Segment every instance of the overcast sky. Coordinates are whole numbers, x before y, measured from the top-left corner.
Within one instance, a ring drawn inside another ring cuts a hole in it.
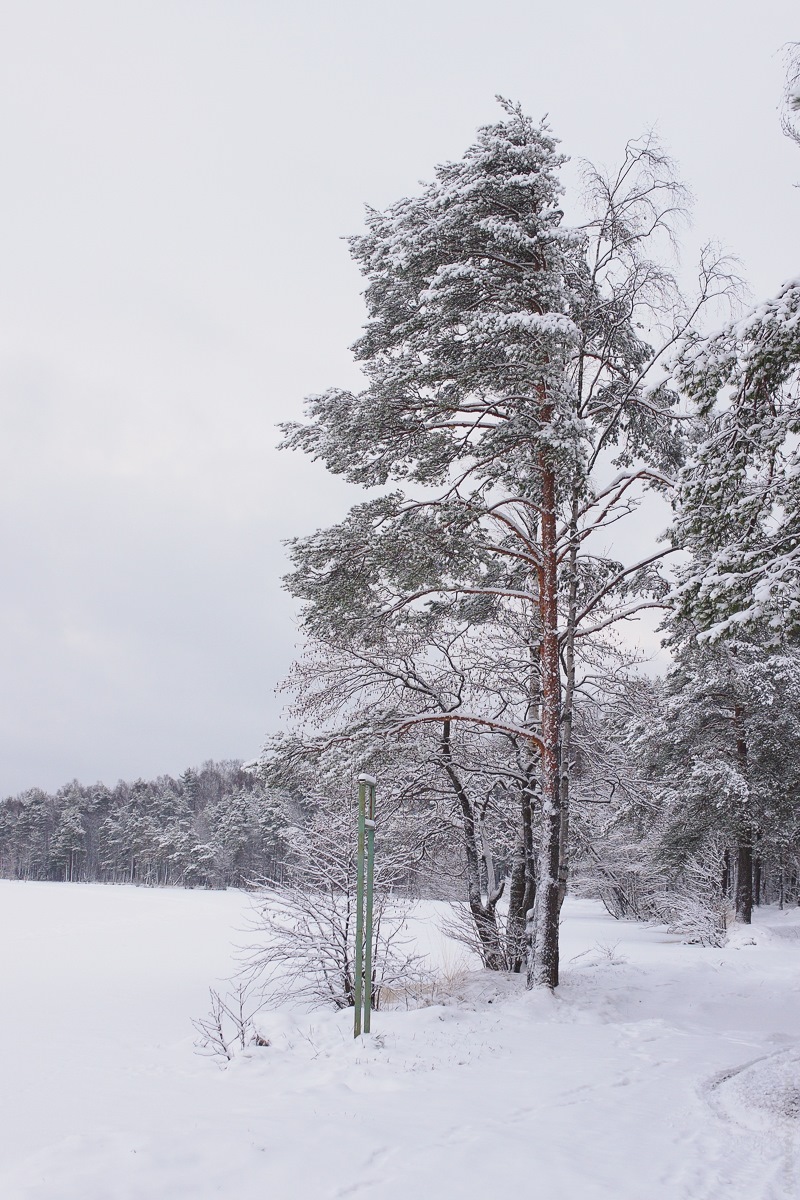
[[[616,0],[536,0],[285,3],[274,0],[0,0],[0,399],[2,404],[0,648],[2,695],[0,795],[29,787],[176,773],[207,758],[252,757],[281,718],[275,687],[290,665],[297,637],[292,606],[280,589],[285,540],[342,515],[355,493],[296,455],[276,453],[276,421],[300,415],[305,394],[359,381],[347,350],[362,324],[361,281],[340,238],[361,228],[363,203],[383,206],[414,189],[438,161],[461,156],[479,124],[496,119],[498,91],[549,119],[567,154],[613,164],[626,140],[655,124],[697,200],[684,258],[688,270],[700,242],[714,237],[740,256],[755,295],[768,294],[799,267],[800,156],[779,131],[783,47],[800,36],[796,0],[674,0],[668,5]]]

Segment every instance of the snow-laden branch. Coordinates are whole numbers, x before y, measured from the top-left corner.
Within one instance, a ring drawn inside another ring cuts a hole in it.
[[[593,611],[603,598],[612,592],[627,578],[671,554],[676,552],[676,548],[668,547],[633,564],[620,571],[599,590],[592,597],[576,615],[575,620],[576,629],[589,613]],[[616,610],[616,614],[611,614],[611,620],[615,619],[615,615],[621,618],[628,615],[629,607]],[[669,604],[660,604],[661,607],[669,607]]]
[[[387,727],[386,732],[392,735],[402,734],[414,727],[427,724],[447,722],[458,722],[470,725],[475,728],[482,728],[495,732],[499,732],[531,741],[540,749],[542,748],[542,739],[529,728],[479,714],[445,712],[440,714],[428,714],[410,715]]]
[[[538,600],[537,594],[518,589],[468,586],[462,585],[439,585],[421,590],[403,597],[385,611],[387,615],[399,611],[418,600],[435,595],[465,595],[494,596],[512,599],[519,599],[534,603]]]
[[[657,608],[664,610],[669,609],[670,605],[664,601],[648,600],[634,603],[617,609],[605,619],[592,626],[576,630],[574,635],[576,639],[586,637],[601,631],[619,621],[629,619],[637,613],[646,609]]]
[[[604,507],[604,512],[617,503],[626,490],[636,482],[644,480],[663,484],[666,487],[672,488],[676,485],[674,480],[662,472],[650,467],[643,467],[637,470],[620,473],[601,490],[593,495],[575,514],[577,521],[581,520],[607,497],[611,497],[610,504]],[[569,530],[565,524],[559,532],[560,538]],[[594,524],[588,528],[594,528]]]

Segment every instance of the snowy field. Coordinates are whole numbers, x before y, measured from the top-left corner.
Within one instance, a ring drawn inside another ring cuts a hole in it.
[[[190,1018],[207,1012],[207,986],[232,970],[232,943],[242,939],[248,901],[240,894],[0,882],[2,1083],[0,1197],[4,1200],[265,1200],[362,1198],[386,1200],[475,1200],[516,1193],[553,1200],[796,1200],[800,1195],[800,914],[765,910],[723,950],[686,947],[661,931],[613,921],[593,902],[569,903],[563,927],[564,983],[557,996],[525,994],[516,981],[477,973],[459,984],[460,1001],[416,1011],[377,1013],[371,1038],[352,1042],[351,1014],[271,1015],[262,1025],[271,1042],[224,1069],[194,1053]],[[461,952],[450,947],[448,970]]]

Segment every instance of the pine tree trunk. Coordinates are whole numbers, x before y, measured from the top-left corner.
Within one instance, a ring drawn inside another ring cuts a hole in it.
[[[737,919],[748,925],[752,920],[753,896],[753,851],[749,839],[739,842],[737,853],[737,874],[735,904]]]
[[[542,564],[539,579],[539,606],[541,625],[540,664],[541,698],[541,761],[542,837],[538,865],[532,953],[529,960],[528,986],[557,987],[559,979],[559,874],[561,818],[560,757],[560,670],[558,636],[558,604],[556,502],[555,475],[546,462],[541,461],[542,490],[541,539]],[[543,417],[549,419],[549,412],[545,411]]]
[[[564,652],[565,675],[563,701],[561,710],[560,753],[560,799],[561,807],[559,869],[558,874],[558,900],[560,909],[566,896],[569,870],[570,784],[571,752],[575,674],[575,635],[577,616],[577,557],[578,503],[577,498],[573,498],[571,526],[572,545],[570,551],[567,608],[567,619]]]

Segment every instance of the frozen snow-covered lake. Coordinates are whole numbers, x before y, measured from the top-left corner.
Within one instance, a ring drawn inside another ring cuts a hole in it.
[[[243,938],[248,902],[242,894],[0,881],[0,1028],[3,1032],[3,1079],[0,1113],[0,1196],[5,1200],[256,1200],[345,1198],[470,1200],[517,1190],[554,1200],[795,1200],[800,1193],[800,945],[798,912],[761,911],[754,932],[739,931],[722,951],[683,946],[657,930],[615,922],[590,901],[569,904],[563,928],[564,983],[556,997],[524,994],[513,981],[477,975],[465,989],[462,1002],[408,1013],[380,1013],[374,1020],[375,1037],[353,1044],[349,1014],[277,1015],[264,1022],[272,1044],[224,1070],[194,1053],[191,1017],[206,1013],[208,985],[231,972],[233,943]]]

